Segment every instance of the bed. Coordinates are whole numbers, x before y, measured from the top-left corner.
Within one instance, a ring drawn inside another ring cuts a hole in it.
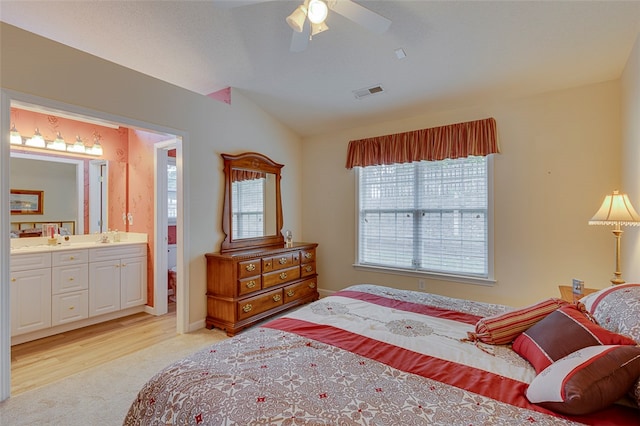
[[[511,344],[490,344],[491,339],[505,340],[504,318],[517,318],[521,326],[523,316],[536,316],[536,326],[551,317],[550,313],[540,314],[540,303],[528,310],[515,310],[508,307],[372,285],[355,285],[207,348],[170,365],[151,378],[138,394],[124,420],[125,425],[518,425],[640,424],[640,414],[632,397],[640,371],[640,348],[635,343],[605,346],[639,352],[637,359],[631,358],[632,370],[625,379],[629,389],[614,402],[588,414],[568,415],[528,401],[527,394],[528,385],[541,377],[531,363],[513,350]],[[595,292],[587,302],[605,307],[610,322],[616,308],[600,302],[602,294]],[[637,332],[636,340],[640,340],[640,324],[626,324],[626,339]],[[640,285],[628,287],[637,298],[635,321],[639,323]],[[556,302],[558,312],[566,303],[551,298],[545,306]],[[553,363],[554,367],[562,363],[563,359]]]

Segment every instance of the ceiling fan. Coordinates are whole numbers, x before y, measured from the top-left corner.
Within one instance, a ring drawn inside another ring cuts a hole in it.
[[[313,36],[329,29],[325,22],[329,11],[335,12],[371,31],[380,34],[385,32],[391,24],[390,20],[350,0],[304,0],[285,20],[293,30],[290,48],[291,52],[299,52],[304,51]],[[230,7],[234,7],[257,3],[270,0],[241,0],[232,3],[218,0],[213,2],[221,6]]]
[[[392,21],[350,0],[305,0],[302,4],[295,9],[285,20],[294,31],[292,37],[290,49],[293,52],[299,52],[305,50],[311,37],[329,29],[325,22],[329,10],[337,13],[373,32],[378,33],[384,33],[389,27]]]

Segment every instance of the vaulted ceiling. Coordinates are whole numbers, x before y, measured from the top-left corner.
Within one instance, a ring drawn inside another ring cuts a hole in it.
[[[305,51],[296,54],[289,51],[292,31],[284,20],[303,0],[293,1],[13,1],[0,1],[0,20],[181,87],[205,95],[231,85],[295,131],[304,136],[412,115],[418,108],[423,111],[471,105],[493,99],[528,95],[619,78],[640,29],[640,1],[359,1],[355,2],[393,21],[388,31],[378,35],[331,11],[326,22],[330,29],[313,37]],[[354,97],[354,90],[381,85],[385,92],[361,99]],[[407,57],[399,59],[394,51],[402,47]]]

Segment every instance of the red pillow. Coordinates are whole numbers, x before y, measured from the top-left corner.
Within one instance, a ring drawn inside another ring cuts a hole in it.
[[[538,374],[555,361],[578,350],[589,346],[604,345],[637,345],[633,339],[611,332],[590,321],[575,305],[567,305],[553,312],[517,337],[513,344],[513,350],[532,364]]]
[[[552,364],[537,376],[528,387],[526,395],[530,402],[540,405],[551,410],[570,415],[583,415],[603,409],[621,398],[640,374],[640,347],[608,345],[599,345],[584,348],[565,357]]]
[[[549,314],[562,306],[567,305],[567,302],[556,298],[551,298],[526,307],[501,314],[491,316],[480,319],[476,324],[474,333],[470,332],[468,334],[470,340],[475,341],[479,340],[484,343],[495,345],[501,345],[510,343],[523,332],[544,318]]]

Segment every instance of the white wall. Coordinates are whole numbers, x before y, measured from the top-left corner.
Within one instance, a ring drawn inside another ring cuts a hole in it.
[[[417,289],[418,278],[378,273],[356,271],[352,266],[355,259],[355,172],[344,169],[348,140],[412,130],[489,117],[496,117],[502,154],[494,156],[495,205],[495,285],[491,287],[427,279],[427,291],[453,296],[520,306],[551,296],[559,296],[557,284],[569,284],[573,277],[584,279],[586,287],[602,288],[608,285],[614,268],[614,241],[609,228],[586,225],[600,205],[604,196],[620,185],[619,161],[621,145],[619,80],[585,87],[544,94],[536,97],[489,103],[473,108],[437,112],[423,111],[414,117],[305,139],[302,157],[314,159],[304,163],[303,228],[305,238],[319,243],[318,254],[319,288],[336,291],[350,284],[364,282],[390,285],[398,288]]]
[[[622,179],[626,190],[636,209],[640,211],[640,79],[640,33],[630,54],[621,79],[622,95],[622,125],[623,139],[621,163],[623,172]],[[622,266],[623,276],[627,282],[640,282],[640,228],[634,227],[626,227],[622,239]]]
[[[204,320],[206,313],[206,276],[205,253],[219,250],[222,239],[221,222],[223,179],[223,165],[219,154],[252,151],[260,152],[285,165],[282,174],[282,196],[286,227],[302,238],[301,217],[301,157],[300,138],[236,91],[232,91],[232,105],[226,104],[172,85],[5,24],[1,23],[0,38],[2,57],[0,72],[0,87],[65,103],[182,131],[187,134],[186,149],[186,181],[191,202],[187,208],[189,241],[185,255],[189,273],[190,296],[190,324]]]

